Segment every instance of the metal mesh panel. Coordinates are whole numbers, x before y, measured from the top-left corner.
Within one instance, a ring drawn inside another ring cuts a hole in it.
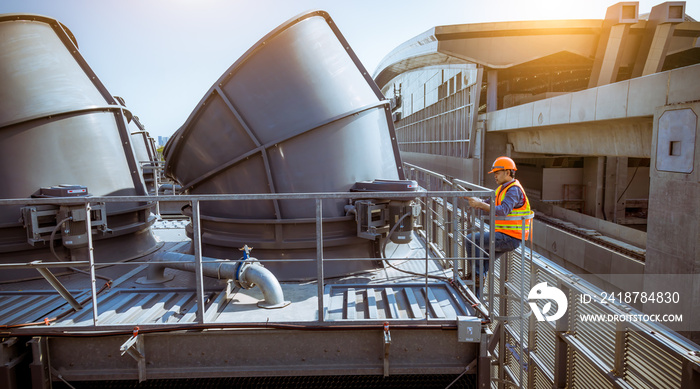
[[[614,323],[606,321],[590,322],[576,320],[572,322],[572,327],[575,337],[587,346],[588,350],[606,364],[606,368],[614,369],[615,341],[615,330]],[[592,304],[576,304],[574,310],[576,315],[582,315],[599,314],[604,312]]]
[[[535,389],[551,389],[553,386],[553,382],[549,380],[546,374],[543,373],[539,367],[533,366],[534,386]]]
[[[468,142],[472,124],[470,119],[473,115],[472,106],[470,102],[470,94],[475,86],[473,85],[457,92],[405,117],[396,124],[396,132],[401,151],[405,151],[459,157],[467,157]]]
[[[512,330],[516,333],[520,330],[520,326],[523,325],[524,336],[527,336],[529,321],[527,317],[520,319],[516,318],[521,315],[521,312],[525,312],[526,316],[530,308],[526,300],[523,308],[523,302],[518,300],[513,299],[509,299],[506,301],[507,305],[507,316],[512,317],[509,321],[510,326]],[[508,291],[509,296],[512,296],[512,291]],[[527,343],[527,337],[523,340]]]
[[[570,373],[570,377],[572,385],[572,389],[578,388],[585,389],[589,389],[594,388],[598,389],[613,388],[612,384],[589,362],[577,351],[570,348],[569,351],[572,361],[572,369]]]
[[[681,388],[681,380],[682,364],[681,360],[673,356],[640,334],[635,331],[627,331],[626,336],[626,355],[624,369],[624,378],[636,388]]]
[[[252,388],[372,388],[444,388],[457,378],[457,375],[394,375],[389,377],[377,376],[317,376],[295,377],[244,377],[193,379],[150,380],[139,383],[135,381],[102,381],[70,382],[71,387],[59,381],[52,384],[55,389],[66,389],[72,387],[79,389],[95,388],[116,389],[151,389],[160,388],[166,389],[188,388],[211,389]],[[476,388],[476,376],[464,374],[450,388]]]
[[[547,282],[548,285],[556,286],[557,284],[557,279],[554,275],[544,271],[541,269],[537,269],[536,275],[536,279],[535,283]]]
[[[554,359],[556,334],[552,325],[548,322],[536,322],[534,335],[535,341],[534,350],[540,362],[545,366],[542,367],[550,371],[554,371],[555,364]]]
[[[511,288],[511,292],[521,296],[521,269],[522,257],[520,252],[516,251],[510,253],[508,257],[509,264],[508,275],[508,281]],[[525,300],[531,287],[530,282],[530,265],[526,262],[525,264],[523,281],[524,295]]]
[[[499,367],[496,365],[492,365],[491,368],[491,379],[496,378],[498,377]],[[497,389],[498,387],[498,385],[496,381],[492,380],[491,383],[491,388],[493,389]]]
[[[507,333],[506,334],[506,345],[505,362],[506,368],[510,373],[515,383],[518,384],[520,379],[521,369],[523,369],[522,380],[523,380],[522,387],[527,389],[528,385],[528,375],[524,367],[529,363],[529,359],[526,354],[526,353],[520,354],[520,350],[516,338]]]
[[[487,300],[488,296],[489,281],[489,277],[486,277],[483,288],[482,300],[488,306],[490,311],[497,314],[500,308],[500,298],[494,297],[495,301],[491,302]],[[500,286],[500,280],[498,277],[498,273],[494,271],[493,282],[493,289],[494,295],[498,293]],[[493,322],[494,326],[497,323]],[[497,265],[498,267],[498,261],[496,261]],[[490,306],[493,304],[493,307]]]

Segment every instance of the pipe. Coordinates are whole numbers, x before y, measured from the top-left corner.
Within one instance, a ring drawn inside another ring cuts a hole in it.
[[[284,295],[281,286],[275,277],[270,271],[259,264],[256,263],[249,266],[245,266],[242,271],[241,278],[252,285],[257,285],[261,290],[265,300],[258,302],[258,306],[270,309],[283,307],[289,304],[289,301],[284,301]]]
[[[291,301],[285,301],[283,291],[276,277],[254,259],[239,261],[232,261],[206,257],[202,257],[202,272],[204,276],[220,279],[232,279],[236,285],[244,289],[249,289],[257,285],[263,293],[264,300],[257,303],[259,307],[270,309],[286,307]],[[146,279],[140,279],[139,282],[147,284],[156,283],[161,283],[172,280],[173,276],[168,277],[164,275],[165,268],[172,268],[191,272],[195,272],[195,260],[193,255],[171,252],[159,252],[154,255],[150,262],[156,262],[149,266]]]

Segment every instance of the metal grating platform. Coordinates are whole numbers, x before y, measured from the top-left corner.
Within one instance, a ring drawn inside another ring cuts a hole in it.
[[[409,283],[388,285],[360,285],[334,284],[326,286],[326,293],[328,304],[326,319],[331,321],[336,320],[379,320],[402,319],[406,320],[415,319],[436,319],[455,320],[457,316],[467,315],[468,309],[460,299],[456,297],[448,285],[443,283]]]

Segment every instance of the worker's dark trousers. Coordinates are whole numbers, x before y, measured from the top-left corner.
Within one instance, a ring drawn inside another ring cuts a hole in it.
[[[483,237],[483,250],[478,247],[481,242],[481,233],[476,233],[469,235],[467,240],[465,241],[466,257],[487,258],[484,261],[484,274],[488,273],[489,263],[488,256],[490,232],[486,230]],[[496,256],[497,257],[507,252],[513,251],[520,246],[521,240],[510,236],[500,232],[495,233],[494,241]],[[472,255],[472,243],[476,246],[474,255]],[[480,272],[477,266],[477,274],[481,273]]]

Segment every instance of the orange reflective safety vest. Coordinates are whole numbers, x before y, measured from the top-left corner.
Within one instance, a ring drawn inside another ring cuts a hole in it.
[[[505,187],[502,185],[496,189],[495,200],[495,206],[501,205],[501,204],[505,197],[507,191],[511,186],[516,186],[521,190],[524,199],[524,203],[521,207],[513,208],[507,216],[510,217],[520,217],[529,215],[532,213],[528,199],[523,188],[517,179],[515,180]],[[518,239],[522,239],[523,229],[523,222],[521,219],[515,220],[497,220],[495,222],[495,231],[500,232]],[[525,240],[529,239],[531,224],[531,220],[525,220]]]

